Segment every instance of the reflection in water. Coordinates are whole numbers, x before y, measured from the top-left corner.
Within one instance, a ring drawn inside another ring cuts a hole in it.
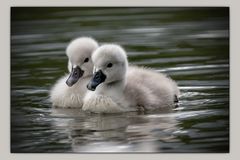
[[[176,123],[174,116],[165,116],[151,115],[147,116],[135,113],[112,114],[112,115],[107,114],[103,115],[99,114],[88,113],[90,115],[85,115],[86,113],[79,112],[79,110],[71,109],[56,109],[56,108],[52,110],[52,116],[59,118],[53,120],[53,124],[56,128],[54,129],[65,129],[71,143],[72,151],[75,152],[80,152],[84,151],[89,152],[128,152],[135,151],[144,152],[148,151],[152,152],[157,151],[160,143],[157,143],[158,140],[164,141],[168,141],[172,142],[177,141],[171,133],[176,130],[177,130]],[[70,119],[64,120],[62,119],[67,117]],[[111,141],[108,142],[109,138]]]
[[[11,27],[11,152],[18,152],[229,152],[229,21],[228,8],[12,8]],[[170,111],[155,111],[144,113],[135,112],[119,114],[94,114],[75,109],[61,109],[53,108],[49,102],[48,92],[56,80],[67,72],[67,58],[65,54],[65,49],[70,40],[80,36],[91,36],[95,38],[101,43],[118,43],[126,49],[130,63],[142,66],[152,67],[156,70],[167,74],[177,81],[181,89],[180,107]]]

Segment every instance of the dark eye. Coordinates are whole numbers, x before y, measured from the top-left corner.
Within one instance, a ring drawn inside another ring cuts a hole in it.
[[[106,66],[109,68],[113,66],[113,65],[114,64],[110,63]]]
[[[89,58],[85,58],[84,63],[88,62],[89,60]]]

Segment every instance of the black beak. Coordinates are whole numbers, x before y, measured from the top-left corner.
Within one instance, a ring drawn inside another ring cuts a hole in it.
[[[74,85],[79,79],[83,75],[84,71],[82,70],[81,69],[78,65],[77,67],[73,68],[72,69],[72,70],[69,77],[68,78],[66,82],[66,84],[70,87]]]
[[[92,91],[95,91],[96,87],[100,84],[104,82],[106,78],[106,74],[105,76],[101,70],[99,70],[99,71],[94,73],[93,77],[90,81],[87,86],[88,89]]]

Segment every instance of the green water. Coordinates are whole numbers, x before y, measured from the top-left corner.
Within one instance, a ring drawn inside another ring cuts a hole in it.
[[[100,8],[52,8],[11,8],[11,152],[18,152],[111,152],[217,152],[229,152],[229,12],[228,8]],[[130,63],[138,65],[151,67],[160,72],[164,72],[176,80],[181,91],[180,106],[176,109],[170,112],[129,113],[109,115],[89,114],[77,109],[52,109],[48,94],[50,89],[59,77],[67,73],[67,58],[65,54],[65,49],[69,41],[80,36],[92,36],[101,43],[118,43],[126,49]]]

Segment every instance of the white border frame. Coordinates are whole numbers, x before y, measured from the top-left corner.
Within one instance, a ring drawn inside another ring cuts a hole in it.
[[[0,86],[0,97],[1,102],[0,111],[0,124],[1,128],[0,135],[0,157],[4,160],[40,160],[44,159],[53,160],[63,160],[68,159],[73,160],[88,159],[95,159],[99,160],[102,159],[106,160],[115,159],[144,159],[151,159],[162,160],[169,159],[186,160],[190,159],[203,160],[231,160],[240,158],[240,151],[239,147],[240,139],[240,126],[238,122],[240,119],[238,115],[240,112],[240,107],[238,104],[238,92],[240,89],[240,74],[239,69],[240,55],[238,47],[240,44],[240,2],[236,0],[157,0],[131,0],[131,2],[122,2],[114,0],[57,0],[59,1],[51,0],[42,0],[38,1],[34,0],[1,0],[0,11],[1,22],[0,35],[1,52],[0,53],[0,71],[1,75]],[[212,154],[200,154],[196,153],[192,154],[188,153],[184,154],[174,153],[142,154],[82,154],[28,154],[30,153],[24,154],[10,153],[10,7],[15,6],[140,6],[173,6],[177,7],[184,6],[204,7],[211,6],[230,6],[230,153]]]

